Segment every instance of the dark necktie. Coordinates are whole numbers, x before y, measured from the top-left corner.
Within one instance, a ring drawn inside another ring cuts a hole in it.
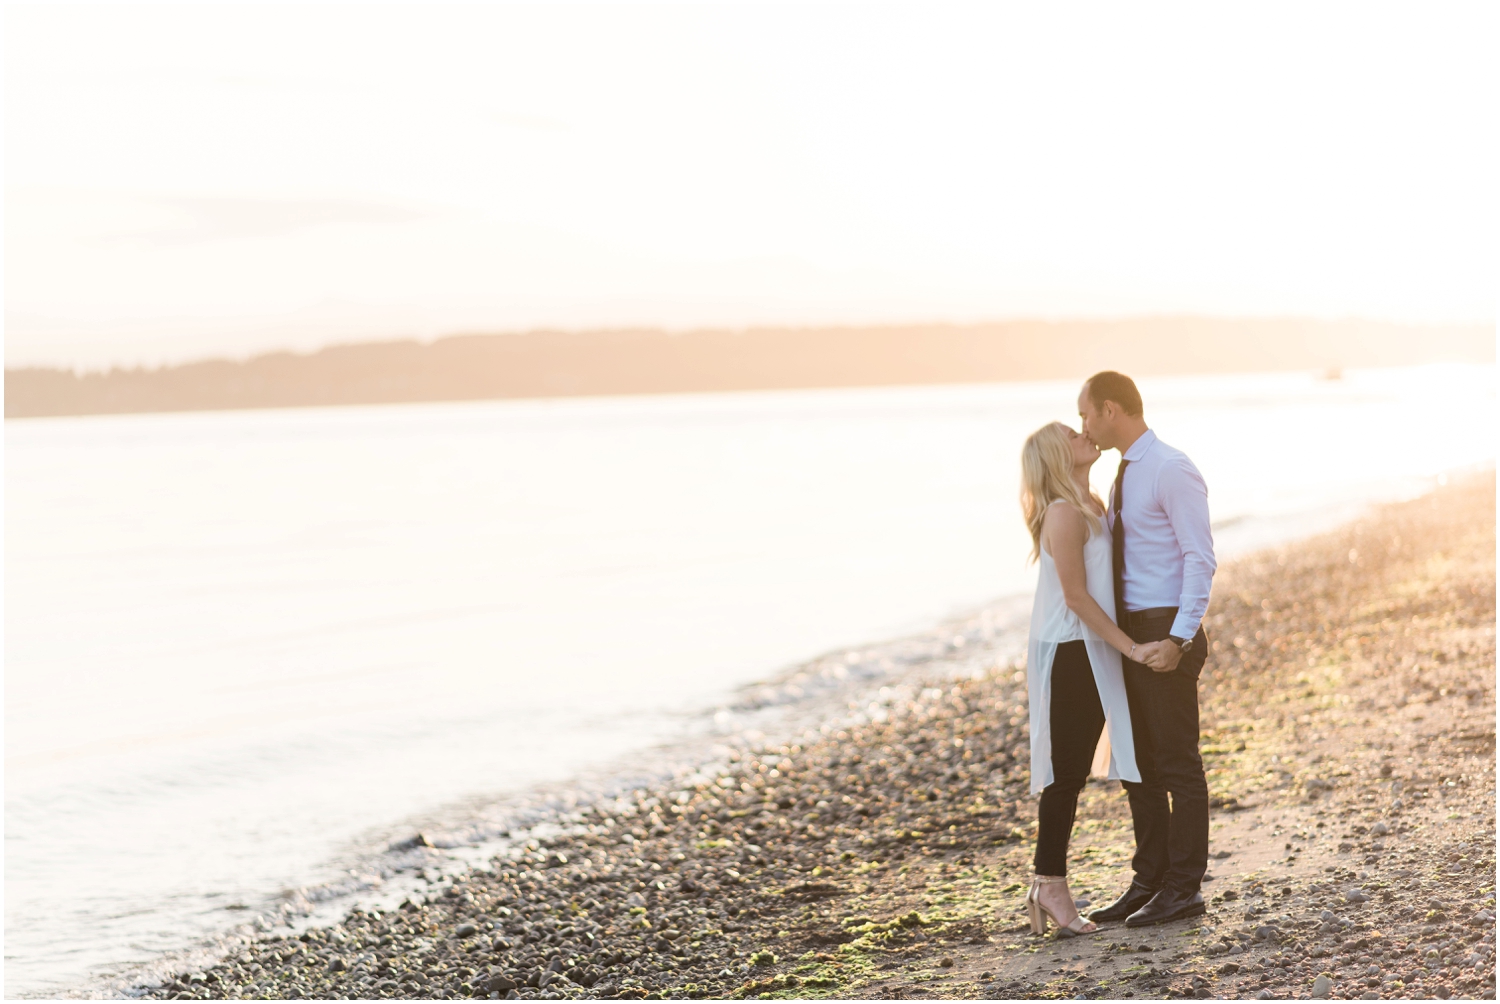
[[[1122,514],[1123,480],[1129,461],[1122,458],[1113,487],[1111,508],[1114,516],[1112,530],[1112,565],[1117,623],[1122,629],[1126,629],[1126,610],[1124,600],[1123,578],[1125,563],[1125,531]]]

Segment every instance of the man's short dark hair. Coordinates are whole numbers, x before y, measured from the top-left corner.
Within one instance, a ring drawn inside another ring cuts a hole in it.
[[[1131,378],[1115,371],[1104,371],[1096,374],[1087,381],[1089,398],[1095,409],[1101,409],[1106,401],[1115,401],[1128,416],[1138,417],[1142,415],[1143,407],[1141,396],[1135,384]]]

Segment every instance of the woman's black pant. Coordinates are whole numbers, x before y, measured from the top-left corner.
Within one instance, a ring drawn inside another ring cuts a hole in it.
[[[1067,850],[1075,819],[1078,796],[1085,785],[1105,722],[1105,716],[1084,642],[1080,640],[1060,644],[1057,650],[1051,674],[1049,711],[1053,781],[1043,789],[1040,797],[1035,872],[1040,875],[1065,876],[1067,872]]]

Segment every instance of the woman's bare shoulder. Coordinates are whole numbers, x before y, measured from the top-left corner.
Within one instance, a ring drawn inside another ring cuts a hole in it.
[[[1059,499],[1050,504],[1043,517],[1043,527],[1044,531],[1050,528],[1062,532],[1087,532],[1087,523],[1085,517],[1076,507]]]

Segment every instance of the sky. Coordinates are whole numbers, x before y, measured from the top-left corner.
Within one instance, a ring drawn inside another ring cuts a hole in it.
[[[6,5],[4,39],[5,363],[96,368],[317,347],[328,343],[552,327],[850,324],[1158,314],[1346,317],[1419,322],[1494,321],[1497,273],[1494,10],[1490,4],[921,4],[470,5]]]

